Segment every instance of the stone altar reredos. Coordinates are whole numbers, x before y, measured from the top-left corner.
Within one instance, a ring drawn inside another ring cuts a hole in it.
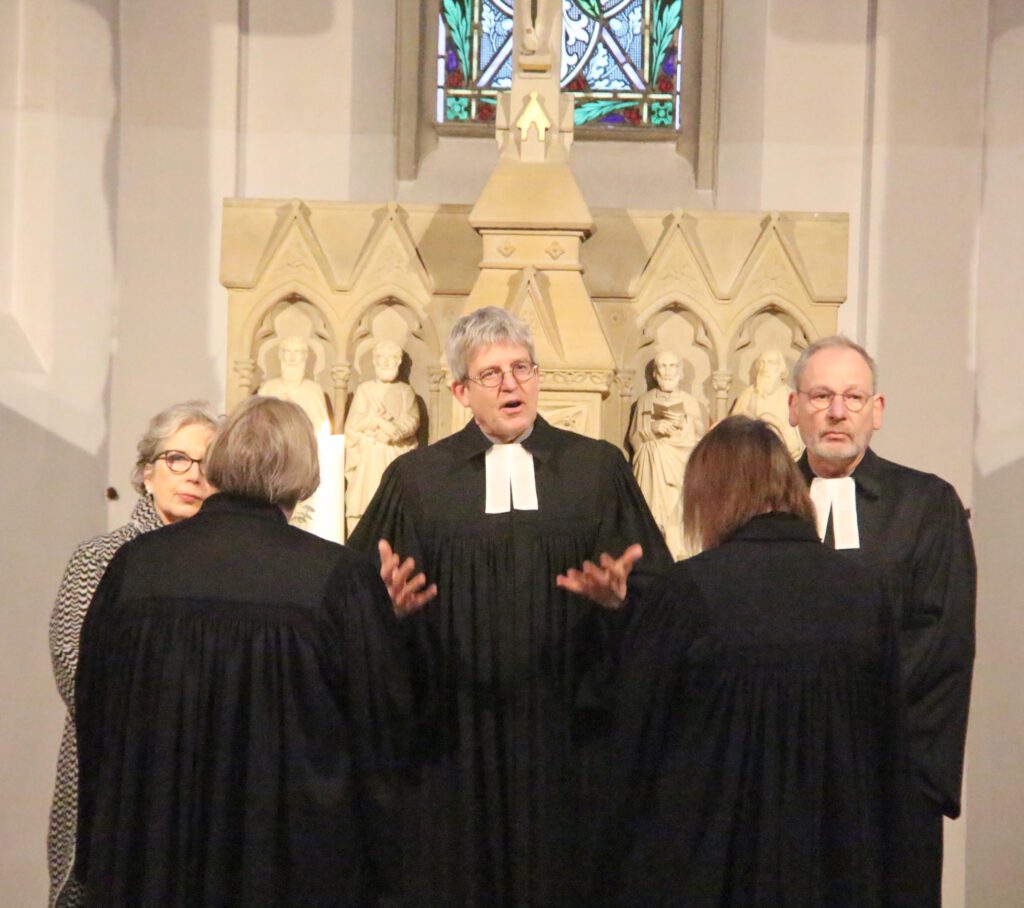
[[[513,89],[501,97],[495,126],[499,153],[494,171],[475,206],[368,204],[290,200],[225,200],[220,279],[229,292],[227,406],[252,393],[269,375],[267,353],[276,342],[274,325],[283,315],[304,326],[315,358],[313,374],[332,402],[334,431],[340,432],[354,387],[373,376],[369,353],[376,342],[389,338],[404,347],[411,365],[407,379],[423,405],[419,442],[434,441],[460,428],[469,416],[452,398],[442,344],[455,317],[484,305],[506,306],[532,325],[541,371],[540,412],[553,423],[624,447],[631,405],[651,386],[651,362],[657,345],[678,349],[684,361],[682,388],[703,403],[712,421],[726,415],[738,395],[752,382],[752,364],[764,349],[778,348],[790,366],[809,341],[834,332],[847,285],[848,218],[844,214],[774,212],[590,211],[568,166],[574,126],[571,102],[558,91],[561,4],[544,0],[531,20],[518,4]]]
[[[846,296],[848,224],[845,214],[595,211],[591,238],[539,238],[524,228],[493,245],[472,227],[469,207],[230,199],[224,205],[221,276],[229,301],[227,403],[229,409],[271,375],[275,317],[286,310],[301,314],[308,325],[316,363],[311,377],[320,381],[332,402],[335,432],[343,426],[346,406],[359,381],[374,377],[369,354],[375,341],[391,337],[403,345],[411,362],[408,380],[425,405],[423,442],[442,438],[460,426],[448,385],[442,345],[454,318],[485,302],[516,309],[534,328],[542,372],[542,413],[552,421],[624,446],[631,403],[650,386],[650,363],[658,343],[679,349],[684,359],[683,388],[701,400],[712,419],[722,418],[752,378],[752,363],[763,350],[777,346],[791,365],[808,342],[836,330],[838,308]],[[562,303],[562,292],[568,281],[576,282],[571,306]],[[495,260],[515,262],[515,267],[480,267]],[[576,322],[583,301],[586,318]]]

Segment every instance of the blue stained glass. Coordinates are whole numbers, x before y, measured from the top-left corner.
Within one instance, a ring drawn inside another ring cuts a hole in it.
[[[670,130],[678,127],[679,80],[677,72],[682,46],[682,0],[563,0],[563,45],[561,75],[562,88],[574,97],[577,125]],[[441,0],[439,20],[438,122],[490,122],[494,116],[494,92],[511,87],[514,0]]]

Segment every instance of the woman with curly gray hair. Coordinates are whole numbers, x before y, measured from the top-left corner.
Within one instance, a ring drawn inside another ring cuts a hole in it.
[[[74,682],[79,652],[79,637],[84,616],[110,560],[122,545],[144,533],[195,515],[210,491],[202,465],[206,450],[217,426],[217,418],[204,401],[189,401],[171,406],[154,416],[137,446],[138,457],[131,475],[132,484],[140,496],[126,525],[82,543],[75,550],[64,573],[50,622],[49,640],[56,685],[68,708],[58,759],[56,781],[48,835],[48,860],[50,883],[49,905],[64,908],[83,904],[83,894],[73,876],[76,830],[78,781],[77,748],[73,717]]]

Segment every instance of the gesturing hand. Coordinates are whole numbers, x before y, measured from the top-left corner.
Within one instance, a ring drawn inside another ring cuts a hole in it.
[[[412,577],[416,562],[410,557],[402,561],[399,555],[393,551],[389,542],[380,538],[378,545],[381,563],[380,575],[386,586],[393,605],[394,612],[400,618],[417,611],[437,595],[436,583],[426,587],[426,577],[422,572]]]
[[[600,566],[586,560],[580,569],[571,568],[556,577],[556,585],[569,591],[587,598],[608,609],[616,609],[622,606],[626,596],[628,577],[636,561],[642,557],[643,551],[640,544],[632,544],[617,560],[606,553],[599,555]]]

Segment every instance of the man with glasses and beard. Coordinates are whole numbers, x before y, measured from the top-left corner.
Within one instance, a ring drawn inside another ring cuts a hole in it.
[[[827,544],[884,573],[900,596],[899,645],[907,711],[909,754],[915,786],[908,794],[906,834],[894,863],[900,874],[898,905],[937,906],[941,903],[942,818],[959,816],[964,749],[974,653],[976,570],[968,516],[953,487],[939,477],[890,462],[876,455],[869,447],[873,432],[881,427],[885,398],[877,393],[875,363],[863,348],[841,335],[820,339],[806,349],[793,368],[794,389],[789,398],[789,423],[798,428],[807,448],[800,461],[816,507],[819,535]]]
[[[582,795],[593,790],[600,775],[594,755],[607,728],[607,703],[624,601],[669,561],[669,554],[622,454],[610,444],[552,427],[537,413],[540,379],[528,326],[505,310],[489,306],[457,320],[446,346],[454,396],[474,417],[462,431],[394,460],[349,542],[354,548],[381,555],[382,572],[398,612],[410,613],[405,623],[418,651],[414,666],[420,696],[414,779],[403,799],[406,817],[397,842],[403,853],[404,881],[411,905],[555,906],[587,903],[580,889],[589,827],[579,813]]]

